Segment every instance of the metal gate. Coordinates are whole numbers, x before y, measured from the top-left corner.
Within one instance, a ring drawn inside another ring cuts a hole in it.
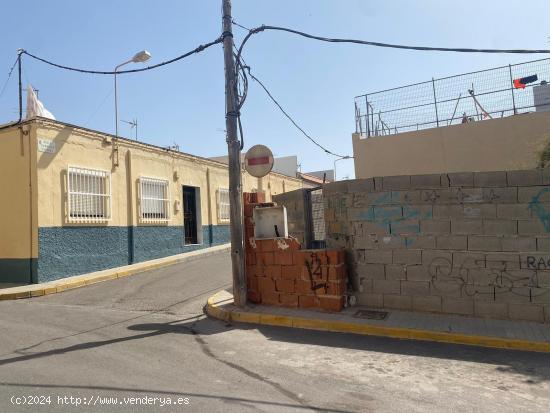
[[[306,191],[306,224],[306,237],[308,248],[317,249],[326,247],[325,238],[325,228],[324,205],[323,194],[322,187],[317,187]]]

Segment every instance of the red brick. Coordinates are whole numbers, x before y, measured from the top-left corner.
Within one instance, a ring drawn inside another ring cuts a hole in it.
[[[257,291],[258,289],[258,278],[254,276],[249,276],[247,273],[247,286],[248,290],[253,290]]]
[[[250,252],[246,254],[246,266],[252,266],[256,265],[256,255],[253,253]]]
[[[261,303],[261,296],[259,292],[250,290],[247,293],[247,297],[248,301],[249,301],[256,304]]]
[[[304,251],[305,250],[297,250],[292,252],[293,254],[293,261],[294,265],[298,265],[301,266],[305,264],[308,261],[309,253]]]
[[[281,294],[279,298],[280,298],[280,302],[282,306],[291,307],[297,307],[298,305],[298,295],[292,294]]]
[[[257,192],[256,195],[256,201],[259,203],[265,203],[265,192]]]
[[[294,293],[295,291],[294,280],[287,280],[279,279],[281,280],[276,280],[275,285],[276,283],[276,289],[278,292],[289,293]]]
[[[294,250],[299,250],[301,249],[301,245],[299,241],[295,238],[294,237],[290,237],[286,239],[289,246],[289,250],[296,251]]]
[[[345,294],[346,290],[346,283],[343,281],[336,281],[338,282],[331,281],[333,282],[328,282],[327,285],[326,294],[331,295],[341,295]]]
[[[299,307],[304,308],[315,308],[319,307],[319,300],[317,297],[313,296],[300,295],[298,299],[298,303]]]
[[[254,205],[245,203],[243,209],[244,217],[253,217],[253,209]]]
[[[345,262],[345,251],[341,249],[337,249],[339,250],[326,250],[327,262],[327,263],[332,265],[339,264]]]
[[[257,276],[258,271],[256,266],[252,265],[247,265],[245,268],[245,272],[247,277],[253,277]]]
[[[251,193],[244,192],[242,193],[243,199],[243,203],[244,205],[252,203],[251,202]]]
[[[293,256],[292,252],[280,251],[274,253],[274,258],[275,260],[278,264],[288,266],[293,265]]]
[[[271,252],[278,251],[276,240],[272,239],[257,239],[256,242],[257,247],[258,251],[265,252]]]
[[[280,265],[274,265],[276,264],[265,267],[266,276],[271,278],[274,279],[280,279],[282,278],[282,274],[281,267]]]
[[[274,305],[279,305],[280,303],[280,299],[279,301],[280,294],[276,292],[272,291],[271,292],[261,293],[261,302],[265,304]]]
[[[300,279],[301,277],[302,272],[302,268],[303,267],[294,265],[292,266],[286,266],[282,267],[282,278],[285,279]]]
[[[333,266],[332,265],[328,267],[328,276],[329,280],[343,280],[347,279],[347,269],[345,264],[341,264]]]
[[[262,295],[262,297],[264,293],[275,292],[275,281],[270,278],[264,277],[260,277],[262,278],[258,278],[258,286],[259,290]]]
[[[297,294],[304,295],[313,294],[313,290],[311,288],[311,283],[310,281],[302,280],[296,280],[295,283],[295,290]]]
[[[274,264],[274,253],[272,252],[262,252],[257,254],[257,262],[262,265],[266,266]]]
[[[320,306],[323,310],[335,312],[339,312],[343,310],[344,304],[344,296],[336,297],[320,296],[322,297],[319,297]]]

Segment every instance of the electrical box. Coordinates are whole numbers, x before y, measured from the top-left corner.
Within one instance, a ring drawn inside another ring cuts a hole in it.
[[[541,82],[541,84],[533,87],[533,91],[534,105],[537,112],[543,112],[550,111],[550,85],[545,82]]]
[[[283,237],[288,237],[288,229],[286,208],[283,206],[272,206],[270,207],[257,207],[253,209],[254,233],[255,238],[260,239]]]

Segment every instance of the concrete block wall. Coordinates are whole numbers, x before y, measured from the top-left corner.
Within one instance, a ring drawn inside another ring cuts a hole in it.
[[[273,201],[279,205],[284,205],[287,211],[288,232],[303,245],[307,245],[308,241],[307,224],[306,219],[305,190],[303,189],[296,190],[272,196]]]
[[[519,171],[476,172],[386,177],[336,182],[324,186],[325,215],[328,247],[342,247],[347,250],[353,284],[359,304],[372,307],[457,314],[484,317],[550,322],[550,169]]]

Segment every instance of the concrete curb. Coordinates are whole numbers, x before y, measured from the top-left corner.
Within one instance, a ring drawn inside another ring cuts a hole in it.
[[[233,302],[233,298],[220,300],[219,294],[227,295],[226,291],[221,291],[207,299],[206,311],[209,316],[228,322],[237,322],[325,331],[402,339],[427,341],[504,349],[511,350],[529,351],[550,353],[550,342],[538,342],[516,339],[512,339],[490,336],[484,336],[443,332],[439,331],[372,325],[350,322],[298,317],[276,314],[262,313],[247,311],[241,311],[234,307],[228,308]]]
[[[67,290],[81,287],[109,280],[130,276],[147,271],[161,268],[188,261],[199,257],[203,257],[227,251],[231,248],[229,244],[225,244],[217,246],[193,251],[172,256],[105,270],[86,274],[69,277],[49,282],[8,288],[0,289],[0,300],[11,300],[25,298],[29,298],[57,293]]]

